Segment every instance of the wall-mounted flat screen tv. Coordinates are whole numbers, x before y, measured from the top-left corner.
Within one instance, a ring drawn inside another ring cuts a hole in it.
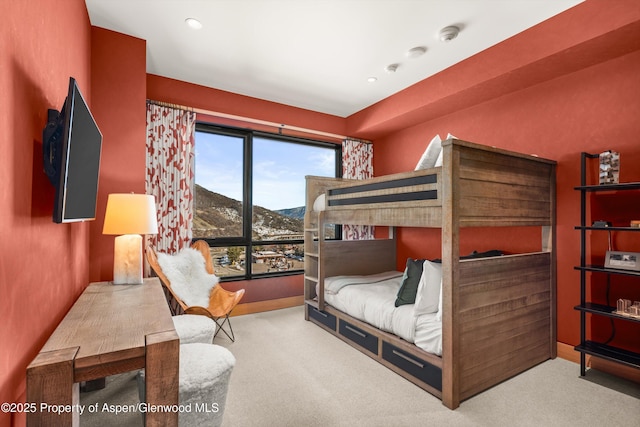
[[[43,131],[43,156],[45,172],[56,190],[53,214],[53,222],[61,223],[94,220],[96,216],[96,209],[102,140],[102,135],[81,92],[75,79],[70,77],[68,92],[61,111],[48,109],[48,121]]]

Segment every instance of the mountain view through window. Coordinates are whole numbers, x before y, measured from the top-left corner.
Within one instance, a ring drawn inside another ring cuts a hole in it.
[[[333,144],[319,143],[267,134],[256,135],[252,132],[218,129],[199,128],[196,133],[195,178],[195,196],[193,238],[208,240],[217,275],[221,277],[251,277],[256,275],[302,271],[304,267],[303,222],[305,211],[305,175],[335,176],[340,152],[339,147]]]

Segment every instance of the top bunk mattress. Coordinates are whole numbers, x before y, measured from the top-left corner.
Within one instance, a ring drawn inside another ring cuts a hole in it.
[[[442,355],[441,321],[437,313],[423,314],[416,316],[413,304],[407,304],[396,307],[395,301],[403,280],[403,272],[391,271],[368,276],[337,276],[325,278],[325,302],[335,308],[357,319],[367,323],[383,331],[396,335],[430,353]]]

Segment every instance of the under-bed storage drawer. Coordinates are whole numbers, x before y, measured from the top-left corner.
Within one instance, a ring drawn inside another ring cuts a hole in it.
[[[311,305],[306,305],[309,313],[309,317],[316,321],[333,330],[334,332],[336,329],[336,317],[333,315],[323,311],[319,310]]]
[[[339,333],[350,340],[373,353],[378,355],[378,338],[372,334],[368,333],[357,327],[352,325],[344,320],[340,320],[339,325]]]
[[[413,355],[394,346],[384,341],[383,346],[382,355],[384,359],[420,380],[440,391],[442,390],[442,372],[440,368],[422,360]]]

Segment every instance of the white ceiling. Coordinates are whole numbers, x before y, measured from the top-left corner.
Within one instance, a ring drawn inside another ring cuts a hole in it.
[[[192,83],[342,117],[351,115],[399,91],[577,4],[583,0],[86,0],[91,24],[147,40],[147,72]],[[460,36],[448,43],[439,42],[437,35],[441,28],[454,24],[461,28]],[[417,46],[427,47],[427,53],[417,58],[407,58],[406,51]],[[185,18],[198,18],[204,27],[194,31],[185,24]],[[385,73],[385,67],[394,63],[400,64],[395,73]],[[376,83],[367,83],[367,77],[378,77]]]

